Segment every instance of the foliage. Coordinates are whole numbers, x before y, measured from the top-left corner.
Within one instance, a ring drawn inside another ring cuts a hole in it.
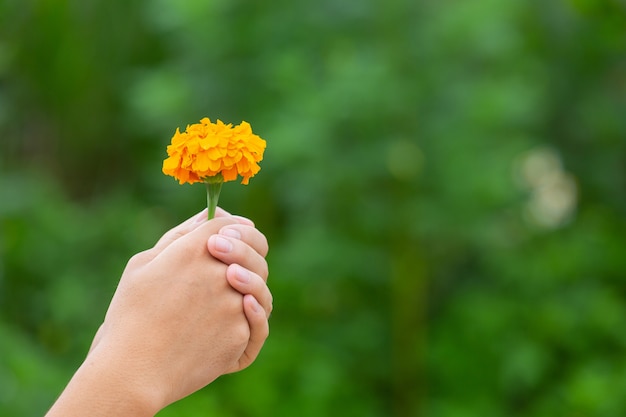
[[[270,283],[275,299],[270,338],[257,363],[242,373],[221,378],[209,387],[163,411],[160,415],[285,416],[620,416],[626,408],[626,335],[621,326],[626,313],[626,197],[626,5],[620,0],[521,1],[474,0],[453,2],[285,1],[265,2],[178,0],[0,1],[0,415],[42,415],[84,356],[128,257],[149,246],[170,227],[203,207],[205,190],[179,186],[159,172],[173,129],[205,116],[234,123],[247,120],[268,144],[261,172],[250,187],[224,185],[221,206],[253,219],[270,240]]]

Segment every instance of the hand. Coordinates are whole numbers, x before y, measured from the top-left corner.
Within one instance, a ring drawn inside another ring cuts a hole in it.
[[[268,244],[264,235],[254,227],[254,222],[244,217],[234,216],[217,206],[216,218],[228,218],[237,222],[222,227],[216,235],[210,236],[207,246],[210,254],[227,265],[226,277],[231,286],[243,295],[244,310],[250,324],[251,336],[247,347],[239,362],[239,368],[232,372],[247,368],[256,359],[269,333],[268,322],[272,309],[272,296],[266,284],[268,273],[268,267],[265,258],[268,252]],[[187,234],[208,221],[206,209],[167,232],[163,236],[153,248],[135,256],[150,258],[155,256],[177,239]],[[99,343],[103,331],[101,326],[95,336],[89,352]],[[254,309],[255,301],[259,302],[265,312],[265,319],[259,312]]]
[[[251,334],[249,343],[239,362],[239,367],[236,371],[246,368],[256,359],[269,333],[268,322],[273,306],[272,296],[267,287],[268,267],[265,258],[268,252],[268,244],[266,238],[259,230],[255,228],[253,222],[243,217],[233,216],[239,224],[223,226],[217,234],[210,237],[208,243],[208,249],[212,256],[229,266],[226,273],[227,279],[232,287],[244,295],[244,309],[251,327]],[[251,313],[256,298],[264,309],[265,317]],[[229,214],[219,208],[215,217],[229,216]]]
[[[268,334],[267,319],[271,310],[271,295],[265,284],[267,265],[263,257],[267,252],[267,242],[248,220],[234,217],[222,212],[218,218],[206,222],[201,214],[166,233],[152,249],[135,255],[128,263],[101,327],[86,359],[57,403],[69,405],[65,407],[55,404],[50,415],[71,415],[71,411],[100,410],[102,416],[113,409],[123,416],[123,409],[134,415],[152,415],[165,406],[203,387],[222,374],[243,369],[254,360]],[[129,400],[111,405],[121,395]],[[247,293],[244,297],[232,288]]]

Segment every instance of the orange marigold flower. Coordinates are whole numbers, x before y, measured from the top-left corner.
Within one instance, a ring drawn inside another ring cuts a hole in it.
[[[241,175],[243,184],[248,184],[250,178],[254,176],[260,169],[259,163],[263,158],[266,142],[258,136],[253,133],[249,123],[242,121],[240,125],[224,124],[219,118],[216,123],[212,123],[209,118],[204,118],[197,124],[188,125],[185,131],[181,133],[178,127],[171,140],[171,144],[167,147],[168,158],[164,160],[162,169],[164,174],[175,177],[182,184],[186,183],[207,182],[208,178],[217,176],[221,174],[224,182],[235,180]]]

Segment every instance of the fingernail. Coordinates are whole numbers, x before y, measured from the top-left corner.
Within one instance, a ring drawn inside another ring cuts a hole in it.
[[[222,228],[219,233],[223,235],[231,237],[237,239],[241,240],[241,233],[237,230],[230,228]]]
[[[226,253],[231,251],[232,249],[232,245],[230,241],[217,235],[214,235],[214,242],[215,246],[218,251]]]
[[[250,281],[250,277],[249,272],[248,270],[238,265],[234,264],[233,263],[233,268],[235,268],[235,278],[240,282],[246,284]]]

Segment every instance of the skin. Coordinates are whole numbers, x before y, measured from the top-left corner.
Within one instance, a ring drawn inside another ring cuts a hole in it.
[[[152,416],[168,405],[204,387],[221,375],[241,370],[250,365],[258,355],[269,333],[268,319],[272,309],[272,296],[266,284],[268,270],[265,258],[268,251],[267,241],[248,219],[230,215],[219,209],[216,218],[208,222],[204,211],[166,233],[153,248],[135,255],[128,262],[101,326],[95,336],[88,355],[46,416]]]

